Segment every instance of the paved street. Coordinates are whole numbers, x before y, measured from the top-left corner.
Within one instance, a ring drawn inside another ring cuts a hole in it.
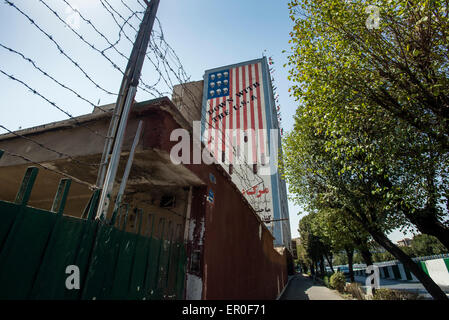
[[[283,295],[281,296],[280,300],[344,300],[339,294],[316,282],[314,283],[312,279],[306,276],[298,274],[291,280]]]
[[[425,298],[431,299],[431,297],[421,283],[413,281],[405,281],[386,279],[380,278],[380,285],[382,288],[386,288],[400,290],[404,290],[408,291],[415,292],[421,295]],[[363,285],[364,289],[366,290],[365,285],[364,287],[366,276],[355,276],[355,280]],[[442,288],[446,293],[449,297],[449,287],[447,286]]]

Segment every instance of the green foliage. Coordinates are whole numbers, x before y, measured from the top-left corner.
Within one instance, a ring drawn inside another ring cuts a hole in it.
[[[323,281],[325,286],[328,287],[330,287],[330,277],[326,275],[326,276],[323,277]]]
[[[342,293],[344,290],[346,284],[346,280],[344,274],[341,272],[336,272],[329,278],[330,287],[337,290]]]
[[[410,249],[413,253],[413,255],[417,257],[422,256],[436,255],[441,254],[448,253],[448,249],[444,247],[442,243],[436,238],[432,236],[424,234],[420,234],[415,236],[412,240]]]
[[[418,1],[411,6],[408,2],[383,0],[377,3],[381,11],[380,29],[370,29],[366,27],[365,1],[321,0],[308,1],[292,0],[289,5],[291,18],[294,23],[290,42],[292,46],[289,58],[290,79],[293,83],[290,91],[300,104],[296,114],[294,130],[285,138],[284,170],[292,192],[298,202],[305,203],[309,212],[332,208],[335,212],[348,207],[365,224],[387,233],[397,227],[406,228],[418,223],[423,216],[441,221],[448,218],[445,209],[449,193],[449,115],[446,111],[449,95],[448,91],[441,89],[449,87],[448,58],[445,34],[449,32],[446,3],[439,1]],[[375,216],[363,212],[371,210]],[[424,28],[432,32],[423,33]]]
[[[347,256],[345,252],[342,251],[335,254],[334,255],[334,265],[346,265],[348,262]]]
[[[361,254],[359,252],[355,252],[353,258],[353,263],[355,264],[359,264],[364,263],[364,261]]]
[[[325,286],[330,288],[331,287],[330,284],[330,279],[333,274],[332,272],[327,272],[323,277],[323,282]]]
[[[381,289],[376,289],[374,294],[372,298],[374,300],[419,300],[423,298],[418,294],[412,292],[395,290],[384,288],[379,288]]]
[[[420,234],[415,236],[412,240],[410,247],[400,247],[404,252],[411,257],[418,257],[434,255],[448,253],[448,251],[442,243],[435,237],[428,235],[424,234]],[[378,252],[373,254],[373,262],[381,262],[395,260],[397,259],[394,256],[388,252]]]
[[[317,216],[314,214],[309,214],[301,219],[299,223],[300,243],[303,248],[301,251],[301,259],[310,265],[311,264],[321,261],[322,257],[325,255],[331,255],[331,249],[329,245],[329,241],[324,235],[320,233],[316,227],[317,221]]]
[[[393,255],[388,252],[378,252],[373,254],[373,262],[382,262],[387,261],[396,260],[396,259]]]
[[[291,34],[289,63],[289,78],[292,82],[290,92],[298,102],[294,128],[283,140],[284,153],[282,169],[292,195],[316,220],[319,233],[311,227],[306,231],[314,236],[308,239],[310,245],[315,236],[326,246],[337,252],[340,245],[346,245],[352,230],[368,233],[384,244],[389,240],[384,236],[397,228],[404,230],[415,225],[421,231],[426,229],[431,231],[446,225],[449,198],[449,114],[446,109],[449,104],[449,58],[447,40],[449,29],[448,8],[444,1],[419,0],[415,1],[384,0],[376,1],[381,15],[379,29],[366,28],[366,1],[322,0],[292,0],[289,4],[290,15],[294,25]]]
[[[349,294],[353,297],[358,300],[365,300],[365,295],[363,290],[360,284],[356,282],[352,282],[354,283],[350,283],[346,284],[344,291]]]

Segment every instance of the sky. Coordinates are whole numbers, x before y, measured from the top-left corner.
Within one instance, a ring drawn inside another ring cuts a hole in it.
[[[92,26],[81,19],[68,4],[75,8],[101,32],[112,43],[119,39],[116,49],[127,57],[131,50],[131,43],[123,34],[119,35],[119,27],[110,14],[102,5],[100,0],[9,0],[28,16],[59,45],[58,46],[16,9],[4,2],[0,2],[0,44],[23,54],[48,74],[74,91],[68,91],[36,70],[30,62],[0,46],[0,70],[22,81],[72,116],[90,113],[94,104],[104,105],[115,102],[122,75],[101,53],[91,48],[64,24],[64,20],[89,43],[93,44],[100,51],[110,46],[105,39],[93,30]],[[205,70],[267,56],[273,58],[275,71],[273,75],[279,96],[284,132],[292,130],[297,104],[287,91],[291,83],[287,80],[288,72],[283,66],[287,61],[287,54],[281,51],[289,49],[289,33],[293,26],[289,17],[288,0],[189,0],[161,0],[157,16],[162,26],[164,37],[177,54],[191,81],[201,80]],[[0,92],[2,96],[0,107],[0,124],[12,130],[67,119],[67,115],[21,84],[0,73]],[[137,11],[144,10],[136,0],[108,0],[102,3],[108,8],[108,3],[125,18],[131,14],[124,4]],[[298,236],[298,221],[304,213],[300,206],[289,201],[290,224],[293,238]],[[146,84],[153,85],[158,81],[157,72],[149,61],[145,61],[142,76]],[[102,52],[122,70],[126,67],[126,59],[114,50],[109,49]],[[142,90],[138,90],[136,101],[148,100],[155,97]],[[132,41],[136,32],[127,26],[123,29]],[[394,241],[402,239],[404,235],[395,231],[390,237]],[[168,91],[162,81],[156,85],[163,92]],[[133,17],[128,21],[137,28],[139,20]],[[55,9],[62,21],[51,11]],[[0,133],[6,132],[0,128]]]

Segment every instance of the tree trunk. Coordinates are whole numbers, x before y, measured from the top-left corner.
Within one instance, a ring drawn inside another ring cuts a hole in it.
[[[366,248],[359,248],[359,250],[361,254],[363,259],[367,266],[373,265],[372,255],[370,251]]]
[[[327,262],[328,262],[332,273],[334,273],[334,271],[332,261],[332,255],[330,255],[330,257],[327,255],[325,255]]]
[[[345,250],[347,254],[348,260],[348,264],[349,272],[350,282],[355,282],[353,268],[353,262],[354,248],[350,247],[345,247]]]
[[[436,218],[434,214],[422,214],[422,212],[419,212],[415,214],[407,214],[408,219],[415,225],[417,226],[418,230],[422,233],[434,236],[449,250],[449,228],[448,228]]]
[[[381,232],[373,230],[368,230],[376,242],[377,242],[381,245],[389,252],[399,260],[404,266],[410,270],[421,283],[429,293],[435,300],[449,300],[445,293],[442,290],[416,263],[407,255],[399,248],[394,244]]]
[[[324,277],[325,273],[324,259],[323,256],[321,256],[320,261],[320,272],[322,277]]]
[[[313,276],[315,273],[316,268],[315,267],[315,262],[312,262],[310,266],[310,271]]]
[[[399,207],[404,213],[407,218],[417,227],[420,232],[430,235],[435,236],[449,251],[449,228],[439,221],[437,217],[437,212],[434,201],[432,201],[427,208],[413,212],[403,205],[399,205]],[[387,179],[383,177],[378,177],[378,181],[380,185],[392,189],[392,183]]]

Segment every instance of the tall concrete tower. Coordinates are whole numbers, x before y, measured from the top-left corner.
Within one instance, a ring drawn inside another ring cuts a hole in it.
[[[207,70],[204,77],[201,122],[202,126],[201,136],[212,157],[225,168],[248,201],[275,237],[275,245],[284,246],[291,250],[291,237],[286,186],[278,171],[278,156],[282,152],[280,131],[269,67],[266,58],[264,58]]]

